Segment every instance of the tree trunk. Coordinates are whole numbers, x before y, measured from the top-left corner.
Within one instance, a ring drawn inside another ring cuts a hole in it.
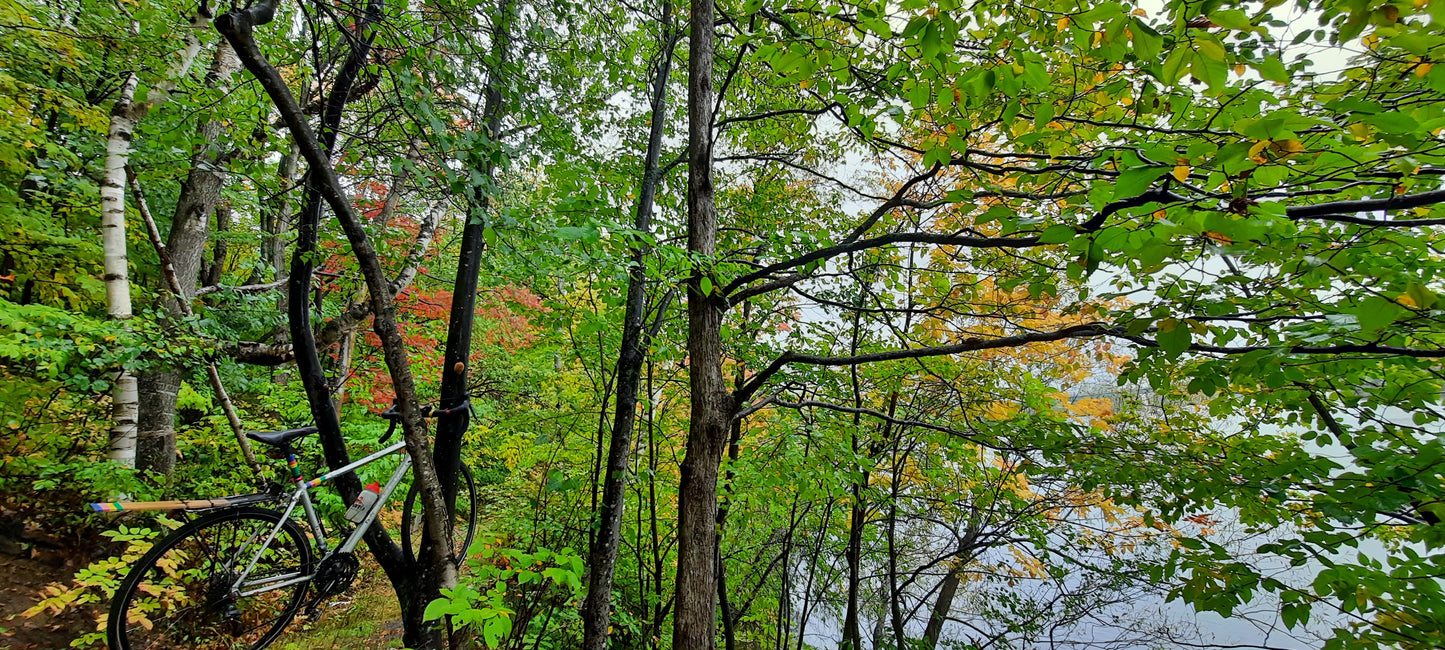
[[[934,650],[937,646],[945,622],[952,607],[960,582],[956,572],[951,568],[947,575],[943,578],[937,598],[932,608],[924,636],[924,647],[928,650]]]
[[[486,245],[485,236],[493,203],[492,184],[497,165],[489,151],[473,159],[486,182],[473,187],[474,214],[469,214],[464,228],[453,292],[439,393],[439,406],[446,409],[456,408],[468,400],[468,381],[476,298],[482,255]],[[470,422],[471,409],[461,409],[439,418],[432,456],[446,516],[443,520],[428,517],[419,557],[451,552],[450,543],[463,441]],[[512,0],[499,0],[493,18],[491,68],[488,75],[482,117],[488,142],[497,147],[504,112],[503,75],[507,73],[513,6]],[[422,615],[430,598],[416,599],[403,612],[403,623],[408,630],[425,626]],[[438,540],[448,540],[444,548],[435,546]],[[435,588],[445,586],[434,581]],[[459,555],[467,549],[456,549]]]
[[[200,283],[206,286],[220,286],[225,270],[225,264],[228,254],[228,245],[223,236],[217,238],[213,245],[213,260],[206,268],[205,276]],[[218,203],[214,210],[216,218],[215,231],[217,235],[222,235],[229,231],[232,212],[228,203]]]
[[[209,218],[220,198],[224,180],[216,168],[215,144],[224,129],[220,122],[209,122],[200,129],[205,142],[192,158],[192,168],[178,198],[173,222],[166,244],[183,296],[168,296],[160,302],[173,319],[183,317],[177,300],[191,300],[199,277],[205,245],[209,235]],[[176,399],[182,375],[176,368],[158,368],[145,374],[141,379],[142,405],[137,456],[137,466],[169,476],[174,467],[176,447],[174,425]]]
[[[362,270],[374,316],[374,325],[396,393],[403,433],[424,507],[429,552],[419,559],[419,567],[397,561],[396,545],[379,525],[368,530],[367,541],[393,583],[404,613],[422,607],[438,595],[439,590],[456,585],[456,567],[453,561],[447,507],[417,399],[405,343],[397,326],[392,291],[363,225],[354,212],[331,163],[341,113],[358,74],[368,60],[375,31],[370,29],[381,16],[381,0],[368,0],[364,15],[358,19],[350,53],[340,71],[322,114],[322,141],[318,141],[280,74],[262,55],[253,36],[253,28],[274,20],[275,2],[258,2],[219,17],[215,23],[278,108],[307,162],[308,219],[314,246],[314,226],[319,220],[320,202],[323,198],[339,221]],[[314,343],[301,349],[301,341],[311,342],[305,286],[298,287],[293,276],[290,304],[292,315],[305,323],[292,322],[292,334],[298,345],[298,368],[306,378],[307,399],[329,448],[328,461],[337,446],[342,457],[346,453]],[[444,646],[439,626],[413,623],[414,618],[404,614],[404,645],[430,650]],[[301,369],[299,359],[308,355],[309,368]],[[309,283],[310,268],[303,279]],[[298,259],[303,247],[298,243]]]
[[[697,264],[688,280],[688,350],[691,397],[690,421],[679,491],[678,551],[673,641],[674,650],[710,650],[715,647],[715,526],[719,467],[735,405],[722,374],[721,328],[722,308],[710,291],[703,291],[703,279],[708,279],[709,290],[718,287],[705,264]],[[715,5],[713,0],[691,0],[690,22],[689,98],[688,248],[694,260],[711,260],[716,254],[717,225],[712,168],[712,130],[714,103],[713,73]]]
[[[136,118],[134,96],[139,79],[134,73],[128,73],[121,87],[119,96],[112,111],[108,134],[105,164],[105,175],[100,188],[102,211],[101,228],[108,316],[113,320],[129,320],[132,316],[126,245],[124,182]],[[122,465],[136,466],[138,392],[136,379],[130,372],[122,370],[112,391],[112,408],[113,424],[110,434],[109,458]]]
[[[265,482],[262,469],[257,462],[241,421],[227,392],[221,378],[215,361],[208,359],[206,363],[207,376],[212,389],[232,429],[244,458],[259,482]],[[147,206],[142,189],[136,177],[127,169],[128,181],[149,236],[158,256],[167,288],[173,297],[185,294],[175,274],[175,270],[156,223]],[[187,301],[176,301],[184,316],[190,317],[194,313]]]
[[[347,331],[343,336],[339,347],[335,379],[335,387],[333,393],[333,408],[339,413],[345,402],[346,390],[346,384],[352,368],[356,343],[356,330],[352,329]]]
[[[182,295],[174,296],[166,292],[160,302],[171,318],[179,319],[185,314],[177,301],[192,299],[199,277],[205,245],[209,235],[209,217],[219,203],[225,180],[220,170],[224,163],[225,154],[219,150],[217,144],[226,129],[221,121],[208,121],[198,128],[202,139],[191,159],[191,168],[181,189],[166,246]],[[168,476],[173,471],[176,459],[175,420],[176,399],[181,381],[179,369],[162,367],[144,373],[139,380],[140,405],[136,466]],[[218,45],[207,76],[218,87],[224,89],[241,66],[230,46],[223,42]]]
[[[886,532],[889,618],[891,619],[895,648],[901,649],[906,648],[906,633],[902,610],[903,593],[899,586],[897,535],[898,503],[901,498],[900,488],[903,466],[907,461],[908,452],[902,451],[895,442],[888,521]],[[898,394],[894,393],[891,400],[888,415],[893,418]],[[883,439],[887,439],[891,422],[886,422]]]
[[[868,483],[868,476],[865,471],[861,480],[853,483],[850,487],[851,500],[850,509],[849,532],[845,554],[845,561],[847,565],[846,604],[840,647],[847,650],[861,650],[861,625],[859,619],[859,601],[861,586],[861,541],[866,526],[867,514],[862,493]],[[856,434],[854,440],[855,452],[857,447]]]
[[[970,521],[965,533],[960,537],[958,547],[954,555],[955,563],[950,566],[948,572],[941,582],[938,596],[931,610],[924,636],[924,648],[931,650],[937,647],[943,627],[952,608],[961,580],[959,573],[965,565],[976,556],[979,546],[978,541],[982,531],[980,518],[977,513]]]
[[[616,404],[598,521],[598,531],[589,550],[588,594],[581,613],[584,623],[583,650],[605,650],[609,633],[612,589],[625,506],[625,485],[643,366],[645,362],[644,320],[646,308],[645,245],[639,244],[632,248],[621,343],[616,368]],[[671,2],[665,0],[663,6],[665,25],[660,62],[653,81],[651,113],[652,117],[634,225],[641,234],[650,233],[655,194],[660,178],[659,162],[667,102],[667,83],[671,72],[672,52],[675,41],[670,22]]]
[[[861,650],[862,642],[859,603],[861,587],[861,573],[862,539],[867,525],[868,513],[863,493],[869,487],[870,473],[860,468],[859,478],[850,484],[851,497],[848,541],[845,551],[847,575],[845,615],[840,647],[845,650]],[[854,309],[849,350],[850,356],[858,353],[861,341],[861,309]],[[848,368],[854,409],[861,409],[863,405],[862,394],[857,365]],[[851,420],[850,443],[852,452],[856,457],[860,451],[861,416],[855,412]],[[855,301],[855,307],[861,307],[863,296],[861,290]],[[869,460],[876,455],[869,444]],[[849,255],[849,267],[854,268],[853,256]]]
[[[100,187],[102,240],[108,316],[116,320],[128,320],[132,315],[126,246],[125,213],[125,169],[128,165],[135,126],[151,107],[163,103],[178,79],[188,71],[201,46],[195,34],[210,16],[204,3],[201,10],[189,18],[190,28],[186,33],[176,64],[161,81],[152,87],[145,102],[136,103],[134,97],[139,80],[135,73],[127,73],[112,111],[107,140],[104,176]],[[112,394],[113,425],[110,436],[109,458],[128,467],[136,465],[138,407],[140,401],[137,379],[123,369],[118,378]]]

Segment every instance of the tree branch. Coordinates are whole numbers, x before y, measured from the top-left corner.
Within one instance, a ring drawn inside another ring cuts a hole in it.
[[[888,234],[868,239],[857,239],[889,210],[904,204],[904,194],[909,187],[937,173],[938,166],[929,172],[914,177],[887,202],[880,206],[847,238],[837,245],[816,250],[792,259],[770,265],[742,276],[728,284],[723,292],[731,305],[758,295],[782,288],[809,276],[805,273],[797,273],[762,286],[732,294],[740,288],[752,282],[771,277],[778,273],[853,252],[897,244],[925,244],[989,248],[1029,248],[1040,244],[1038,236],[1008,237],[989,237],[947,233],[909,232]],[[1108,203],[1097,215],[1075,228],[1079,235],[1099,230],[1108,218],[1119,211],[1155,203],[1186,201],[1187,199],[1162,188],[1152,188],[1137,196]]]
[[[1286,208],[1286,216],[1293,220],[1317,218],[1354,223],[1350,217],[1344,216],[1366,212],[1375,212],[1397,210],[1429,206],[1445,202],[1445,189],[1411,195],[1393,196],[1383,199],[1369,199],[1331,202]],[[1397,222],[1368,220],[1364,225],[1399,226],[1430,225],[1425,220]],[[1444,222],[1445,220],[1428,220]]]
[[[1051,331],[1030,333],[989,339],[979,338],[969,338],[955,344],[920,348],[891,350],[850,356],[826,356],[785,352],[762,371],[753,376],[734,393],[735,400],[740,403],[746,401],[774,375],[790,364],[798,364],[828,366],[853,366],[876,362],[950,355],[981,350],[1017,347],[1034,343],[1055,341],[1074,338],[1090,338],[1112,334],[1112,328],[1101,323],[1089,323]]]

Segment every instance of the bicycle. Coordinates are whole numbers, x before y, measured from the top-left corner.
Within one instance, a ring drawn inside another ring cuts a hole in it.
[[[313,426],[287,430],[247,433],[249,438],[272,448],[272,457],[285,458],[294,490],[288,495],[279,483],[267,492],[230,496],[217,499],[161,502],[90,504],[97,513],[125,510],[173,510],[202,514],[155,544],[131,569],[114,594],[107,623],[107,640],[111,650],[147,650],[167,648],[264,648],[276,640],[301,609],[309,586],[315,591],[307,611],[314,611],[323,599],[345,592],[355,578],[360,564],[353,552],[411,466],[410,456],[405,454],[362,518],[336,548],[328,548],[327,535],[310,497],[310,490],[405,449],[405,442],[396,442],[361,459],[308,481],[302,474],[292,443],[319,430]],[[462,464],[459,479],[456,515],[465,525],[454,522],[454,547],[459,558],[471,543],[476,521],[476,492],[470,471]],[[402,532],[403,548],[413,559],[413,536],[419,541],[422,518],[417,486],[413,484],[404,503]],[[394,406],[381,415],[391,421],[387,432],[378,442],[384,446],[395,432],[399,418]],[[451,409],[423,409],[425,416],[444,416],[470,408],[469,400]],[[301,506],[313,544],[308,544],[308,532],[291,515]],[[285,509],[257,507],[285,499]]]

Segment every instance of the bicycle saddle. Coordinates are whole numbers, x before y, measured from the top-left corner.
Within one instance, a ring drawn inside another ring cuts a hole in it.
[[[258,442],[275,447],[285,447],[292,441],[319,431],[316,426],[305,427],[278,431],[246,432],[247,437]]]

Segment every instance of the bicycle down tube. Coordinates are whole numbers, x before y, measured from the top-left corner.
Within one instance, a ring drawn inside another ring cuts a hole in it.
[[[317,548],[323,559],[335,553],[350,552],[357,546],[411,466],[411,456],[404,455],[398,466],[386,483],[364,518],[336,550],[328,552],[327,543],[308,491],[313,488],[404,449],[405,441],[399,441],[387,447],[349,464],[308,481],[301,475],[298,461],[294,453],[288,455],[286,460],[293,480],[297,486],[278,522],[232,586],[231,591],[245,597],[309,581],[313,576],[272,576],[250,585],[245,584],[247,577],[300,503],[310,525]],[[246,550],[244,545],[237,555],[243,557]],[[243,586],[255,588],[242,592]]]

